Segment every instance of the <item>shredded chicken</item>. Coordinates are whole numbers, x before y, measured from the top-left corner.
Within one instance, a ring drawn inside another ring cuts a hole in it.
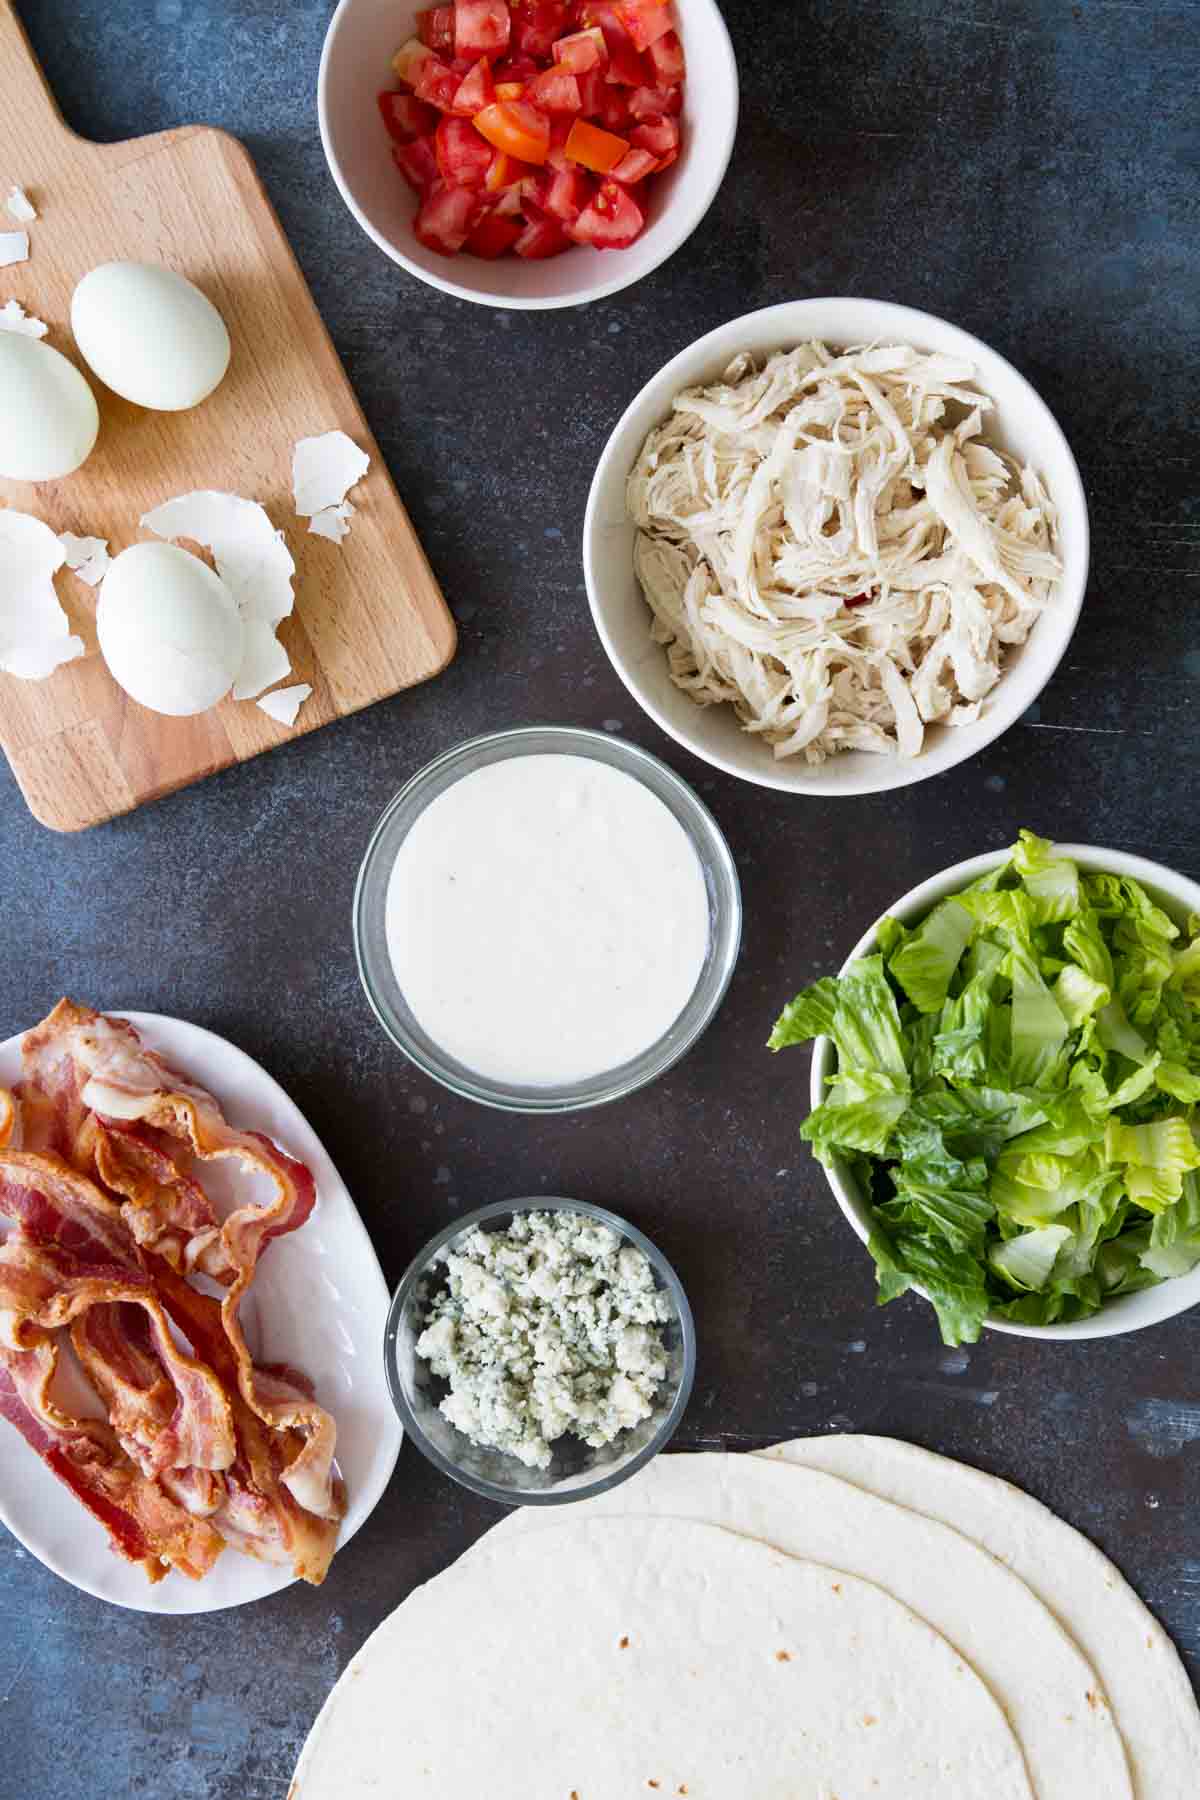
[[[900,346],[856,348],[843,353],[812,343],[771,356],[761,368],[749,355],[736,358],[718,385],[681,392],[670,418],[649,435],[629,480],[628,507],[637,527],[635,567],[653,616],[652,636],[666,647],[672,680],[700,705],[731,703],[744,729],[762,735],[778,759],[802,753],[811,764],[848,748],[911,757],[922,751],[926,725],[972,723],[1002,673],[1007,648],[1024,642],[1060,578],[1056,513],[1038,474],[982,442],[982,419],[993,403],[969,386],[976,372],[968,361]]]

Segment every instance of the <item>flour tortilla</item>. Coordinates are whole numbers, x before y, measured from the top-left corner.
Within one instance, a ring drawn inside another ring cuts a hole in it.
[[[1001,1479],[898,1440],[849,1434],[792,1441],[762,1453],[763,1457],[825,1472],[955,1529],[974,1540],[1021,1579],[1059,1619],[1097,1671],[1107,1693],[1128,1752],[1136,1800],[1196,1800],[1200,1789],[1200,1710],[1174,1644],[1117,1569],[1092,1543],[1030,1496]]]
[[[1024,1752],[1031,1785],[1040,1800],[1131,1800],[1132,1790],[1125,1752],[1094,1668],[1030,1589],[959,1532],[821,1472],[749,1456],[698,1454],[662,1456],[624,1485],[594,1499],[574,1503],[573,1517],[646,1517],[700,1520],[763,1542],[787,1554],[834,1567],[882,1586],[943,1636],[984,1681],[1005,1712]],[[482,1541],[485,1546],[546,1530],[545,1514],[527,1508],[506,1519]]]
[[[297,1769],[292,1800],[642,1800],[687,1794],[690,1800],[982,1800],[1032,1800],[1021,1752],[1000,1709],[968,1666],[937,1634],[880,1588],[705,1524],[674,1520],[596,1518],[490,1544],[410,1596],[355,1657],[316,1722]]]

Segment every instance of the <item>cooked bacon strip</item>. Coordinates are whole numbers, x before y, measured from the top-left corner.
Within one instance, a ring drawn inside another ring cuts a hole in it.
[[[36,1345],[42,1333],[71,1323],[92,1308],[125,1301],[144,1310],[154,1351],[175,1391],[175,1406],[169,1423],[156,1430],[153,1418],[148,1416],[133,1447],[154,1472],[167,1467],[225,1469],[235,1460],[236,1448],[230,1402],[218,1378],[206,1364],[178,1349],[150,1278],[115,1264],[88,1263],[55,1246],[35,1243],[19,1234],[0,1248],[0,1314],[17,1321],[8,1338],[16,1349]],[[94,1376],[105,1346],[88,1342],[89,1370]]]
[[[16,1148],[18,1115],[16,1097],[8,1090],[0,1087],[0,1150],[11,1145]]]
[[[37,1147],[57,1152],[76,1163],[75,1147],[91,1110],[82,1098],[83,1076],[57,1024],[64,1002],[60,1003],[49,1016],[22,1038],[21,1054],[26,1080],[19,1095],[23,1105],[36,1112],[43,1127]]]
[[[226,1493],[225,1478],[222,1473],[192,1468],[184,1470],[164,1470],[158,1478],[160,1487],[193,1517],[211,1518],[222,1504]]]
[[[52,1243],[69,1252],[132,1269],[137,1267],[136,1248],[121,1216],[120,1207],[57,1154],[20,1150],[0,1150],[0,1212],[19,1223],[24,1233],[37,1242]]]
[[[302,1441],[296,1434],[267,1429],[257,1413],[243,1403],[236,1405],[239,1446],[239,1460],[224,1474],[226,1497],[213,1522],[232,1546],[265,1562],[290,1565],[297,1577],[317,1586],[322,1582],[337,1544],[338,1518],[324,1519],[299,1506],[287,1486],[288,1474],[295,1465],[295,1454]],[[340,1518],[345,1499],[339,1482],[334,1482],[334,1499]]]
[[[103,1402],[111,1424],[125,1452],[146,1475],[158,1474],[173,1465],[176,1445],[171,1430],[177,1405],[176,1392],[153,1348],[144,1313],[125,1303],[96,1304],[75,1318],[70,1327],[71,1342],[83,1370]]]
[[[165,1308],[180,1330],[231,1387],[239,1449],[236,1463],[223,1474],[224,1494],[213,1521],[233,1547],[266,1563],[291,1563],[296,1576],[317,1586],[323,1580],[336,1546],[338,1520],[319,1517],[298,1505],[284,1483],[304,1442],[297,1434],[269,1431],[236,1392],[238,1362],[225,1334],[220,1303],[185,1283],[170,1269],[162,1268],[155,1277]],[[255,1383],[269,1386],[277,1403],[311,1400],[307,1378],[278,1364],[254,1368]],[[341,1481],[332,1482],[332,1496],[340,1518],[346,1501]]]
[[[235,1274],[213,1206],[202,1188],[176,1161],[171,1149],[178,1153],[182,1146],[145,1126],[129,1126],[95,1120],[94,1163],[104,1187],[124,1197],[121,1214],[137,1243],[160,1254],[180,1273],[198,1271],[223,1284],[232,1282]]]
[[[276,1198],[266,1206],[250,1205],[233,1212],[222,1227],[222,1241],[235,1275],[222,1307],[223,1326],[236,1357],[238,1387],[249,1406],[274,1430],[298,1433],[303,1441],[281,1478],[293,1497],[305,1509],[325,1519],[340,1519],[343,1510],[334,1491],[332,1468],[337,1429],[330,1415],[310,1398],[265,1387],[260,1393],[239,1318],[240,1301],[253,1280],[259,1254],[270,1239],[300,1227],[312,1212],[316,1196],[311,1173],[262,1134],[230,1128],[212,1095],[177,1076],[161,1058],[143,1048],[135,1028],[64,1000],[22,1045],[29,1080],[65,1097],[68,1110],[79,1101],[100,1115],[101,1123],[135,1122],[186,1140],[202,1161],[231,1158],[271,1179]],[[83,1119],[69,1110],[68,1127],[76,1144],[84,1129]],[[64,1059],[69,1059],[75,1072],[70,1078],[63,1073]]]
[[[224,1545],[221,1536],[202,1520],[194,1519],[154,1482],[144,1478],[122,1454],[110,1429],[96,1421],[71,1419],[54,1404],[49,1391],[57,1366],[57,1343],[50,1339],[23,1353],[0,1349],[0,1415],[7,1419],[108,1533],[113,1548],[125,1558],[141,1565],[151,1582],[161,1579],[172,1566],[191,1579],[201,1579],[211,1568]]]

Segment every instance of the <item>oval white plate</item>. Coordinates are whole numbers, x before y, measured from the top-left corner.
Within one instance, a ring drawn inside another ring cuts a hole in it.
[[[348,1508],[339,1539],[339,1553],[367,1519],[387,1486],[402,1442],[402,1432],[386,1389],[382,1350],[389,1297],[383,1273],[353,1201],[312,1128],[278,1084],[245,1053],[200,1026],[156,1014],[125,1012],[149,1046],[216,1096],[232,1125],[263,1131],[311,1169],[317,1186],[317,1205],[303,1228],[268,1244],[246,1304],[246,1333],[257,1360],[292,1363],[314,1380],[318,1399],[337,1419],[337,1462],[346,1484]],[[197,1583],[172,1573],[156,1585],[109,1549],[106,1533],[7,1424],[0,1421],[0,1519],[32,1555],[72,1585],[112,1604],[149,1613],[188,1614],[214,1611],[261,1599],[293,1583],[291,1572],[226,1549],[207,1578]],[[0,1045],[0,1086],[20,1079],[19,1036]]]

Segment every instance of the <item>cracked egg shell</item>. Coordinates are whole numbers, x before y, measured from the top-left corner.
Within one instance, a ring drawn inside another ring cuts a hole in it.
[[[95,398],[86,380],[67,358],[35,337],[5,330],[0,335],[0,478],[36,483],[63,478],[79,468],[91,452],[98,434],[99,416]]]
[[[186,411],[203,401],[221,382],[230,361],[230,338],[222,317],[205,295],[182,275],[157,265],[113,261],[95,268],[78,283],[71,302],[71,326],[77,344],[90,369],[114,392],[139,406],[158,411]]]
[[[224,582],[198,557],[170,543],[132,544],[114,559],[102,583],[96,621],[101,652],[113,678],[135,701],[153,711],[172,716],[189,716],[209,709],[229,691],[241,661],[243,628],[237,605]]]

